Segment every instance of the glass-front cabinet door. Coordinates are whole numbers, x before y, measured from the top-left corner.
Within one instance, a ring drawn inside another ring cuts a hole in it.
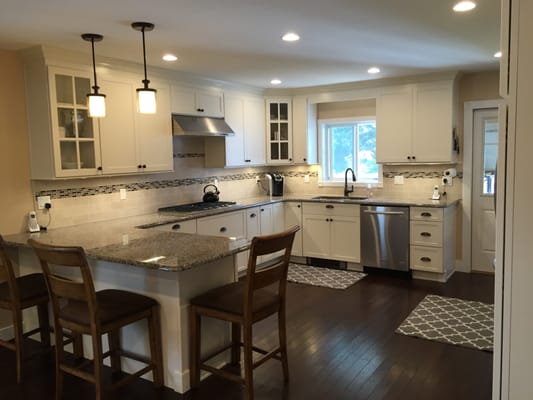
[[[91,90],[91,81],[89,75],[85,76],[76,72],[75,76],[71,71],[50,68],[49,73],[52,121],[52,128],[54,140],[54,151],[56,176],[60,177],[96,175],[100,163],[100,155],[98,137],[96,133],[96,121],[88,115],[88,110],[86,96]]]
[[[266,108],[267,120],[267,147],[268,163],[273,164],[286,164],[292,162],[292,123],[291,98],[272,98],[267,100]]]

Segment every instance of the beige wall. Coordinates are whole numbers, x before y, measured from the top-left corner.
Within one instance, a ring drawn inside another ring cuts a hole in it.
[[[318,119],[329,119],[355,117],[367,117],[376,115],[376,99],[366,99],[368,100],[345,101],[341,102],[319,103],[317,111]]]
[[[1,187],[0,206],[0,233],[5,234],[22,232],[26,225],[26,218],[28,211],[33,209],[33,204],[30,177],[30,169],[28,140],[25,105],[23,65],[17,53],[0,49],[0,111],[0,183]]]

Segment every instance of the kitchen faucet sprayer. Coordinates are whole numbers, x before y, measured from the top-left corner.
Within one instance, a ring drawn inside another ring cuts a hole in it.
[[[356,178],[354,170],[352,168],[348,168],[345,170],[344,189],[344,196],[347,197],[348,197],[349,193],[351,193],[354,191],[354,187],[352,183],[351,188],[352,189],[348,189],[348,181],[347,179],[348,175],[348,171],[351,171],[352,175],[352,178],[353,182],[356,182]]]

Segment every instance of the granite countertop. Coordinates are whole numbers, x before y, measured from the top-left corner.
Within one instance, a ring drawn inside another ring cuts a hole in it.
[[[90,258],[167,271],[181,271],[225,257],[247,249],[249,245],[245,238],[235,239],[219,237],[170,232],[166,233],[148,229],[139,229],[134,226],[156,220],[161,221],[176,219],[154,214],[146,215],[99,222],[89,223],[72,227],[57,228],[44,232],[9,235],[4,237],[6,244],[14,246],[28,246],[27,239],[32,238],[49,245],[78,246],[83,247]]]

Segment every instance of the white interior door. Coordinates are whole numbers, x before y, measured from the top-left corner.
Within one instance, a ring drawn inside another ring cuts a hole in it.
[[[495,219],[494,202],[496,167],[498,148],[498,108],[474,110],[473,143],[472,203],[472,271],[494,273],[493,262],[495,254]]]

